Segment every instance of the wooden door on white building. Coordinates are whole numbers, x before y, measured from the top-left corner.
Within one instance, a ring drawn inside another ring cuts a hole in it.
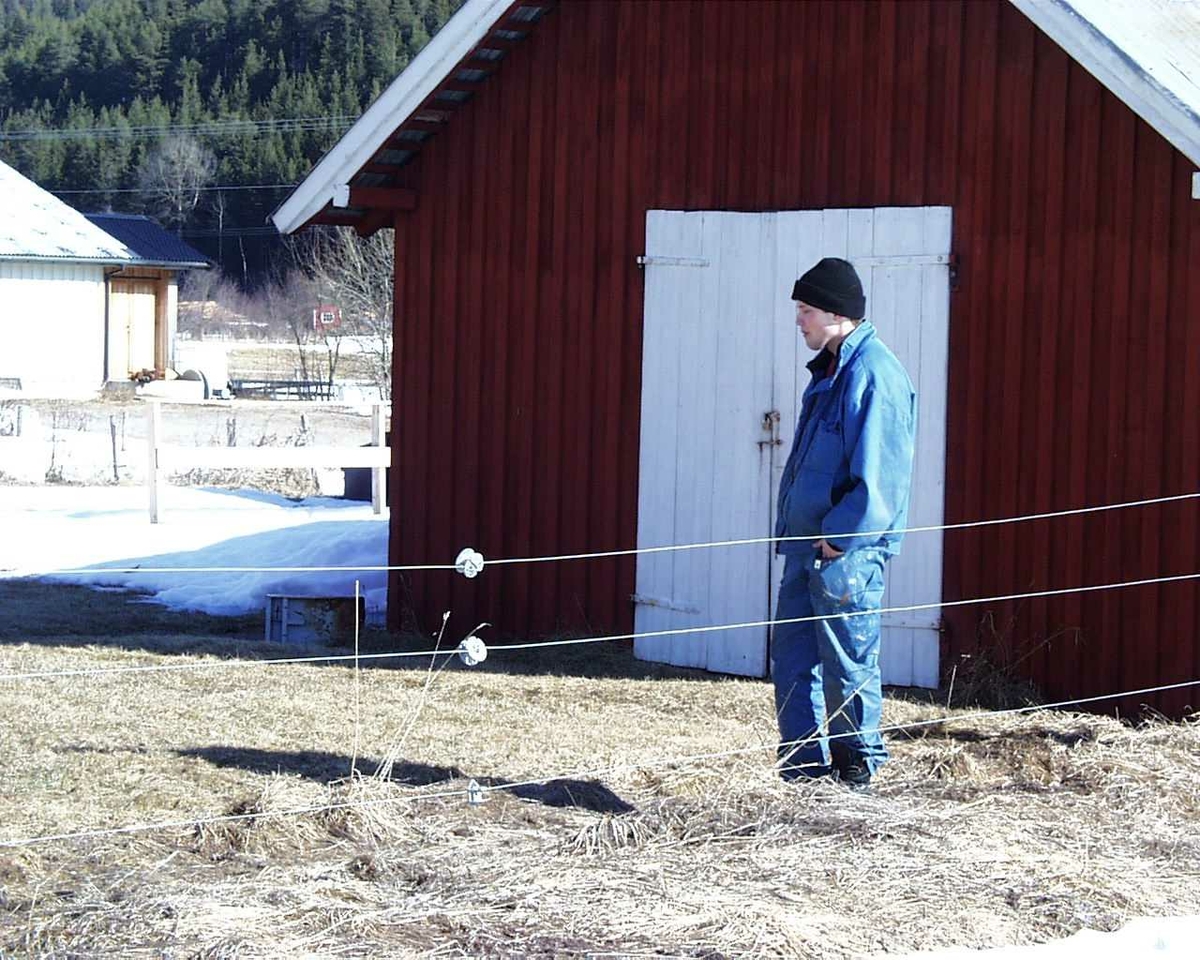
[[[109,325],[109,360],[108,369],[110,379],[123,380],[133,373],[156,369],[156,349],[157,283],[149,279],[114,278],[111,282]]]
[[[639,548],[763,538],[773,533],[776,489],[788,455],[811,355],[798,335],[790,293],[793,281],[825,255],[843,257],[854,263],[865,285],[868,317],[909,372],[918,392],[919,418],[909,526],[936,526],[943,521],[951,209],[936,207],[746,213],[715,211],[647,211],[638,535]],[[771,620],[783,565],[770,544],[758,543],[644,553],[638,555],[634,629],[639,634]],[[769,668],[769,627],[761,625],[637,639],[634,651],[638,658],[749,676],[765,676]],[[940,610],[885,613],[881,660],[885,684],[937,685]],[[886,607],[941,602],[942,538],[940,531],[908,534],[901,555],[888,565]]]

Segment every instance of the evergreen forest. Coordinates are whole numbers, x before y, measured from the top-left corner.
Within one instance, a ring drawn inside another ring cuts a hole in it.
[[[449,18],[462,0],[0,0],[0,158],[80,210],[144,213],[154,216],[222,265],[224,272],[251,286],[261,279],[279,241],[265,220],[287,193]]]

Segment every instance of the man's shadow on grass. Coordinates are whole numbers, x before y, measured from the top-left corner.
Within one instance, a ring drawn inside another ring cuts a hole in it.
[[[351,768],[352,759],[349,755],[320,751],[291,751],[219,746],[178,749],[175,755],[201,759],[217,767],[242,769],[259,774],[294,774],[319,783],[328,784],[345,779]],[[535,784],[516,783],[502,778],[475,776],[475,780],[483,786],[503,790],[519,798],[552,807],[584,809],[599,813],[620,814],[634,812],[636,808],[598,781],[558,778]],[[471,778],[469,774],[456,766],[442,766],[401,760],[393,765],[389,781],[405,785],[422,787]],[[359,758],[357,768],[364,773],[377,771],[381,763],[369,758]]]

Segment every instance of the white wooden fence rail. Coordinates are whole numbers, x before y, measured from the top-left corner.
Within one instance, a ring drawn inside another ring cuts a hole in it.
[[[359,467],[372,469],[372,506],[375,513],[380,515],[386,499],[385,470],[390,464],[390,448],[385,445],[384,404],[374,404],[372,409],[371,442],[370,446],[304,446],[270,447],[175,446],[162,444],[162,411],[160,402],[151,402],[148,407],[147,443],[148,462],[147,477],[150,523],[158,523],[161,516],[159,493],[163,473],[168,470],[181,470],[196,467],[221,468],[256,468],[279,467],[302,468],[329,467]]]

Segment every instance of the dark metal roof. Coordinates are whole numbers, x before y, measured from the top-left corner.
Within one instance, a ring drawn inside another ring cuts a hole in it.
[[[87,213],[87,220],[124,244],[136,257],[134,264],[184,268],[212,268],[212,262],[201,253],[148,217],[141,215],[110,213]]]

